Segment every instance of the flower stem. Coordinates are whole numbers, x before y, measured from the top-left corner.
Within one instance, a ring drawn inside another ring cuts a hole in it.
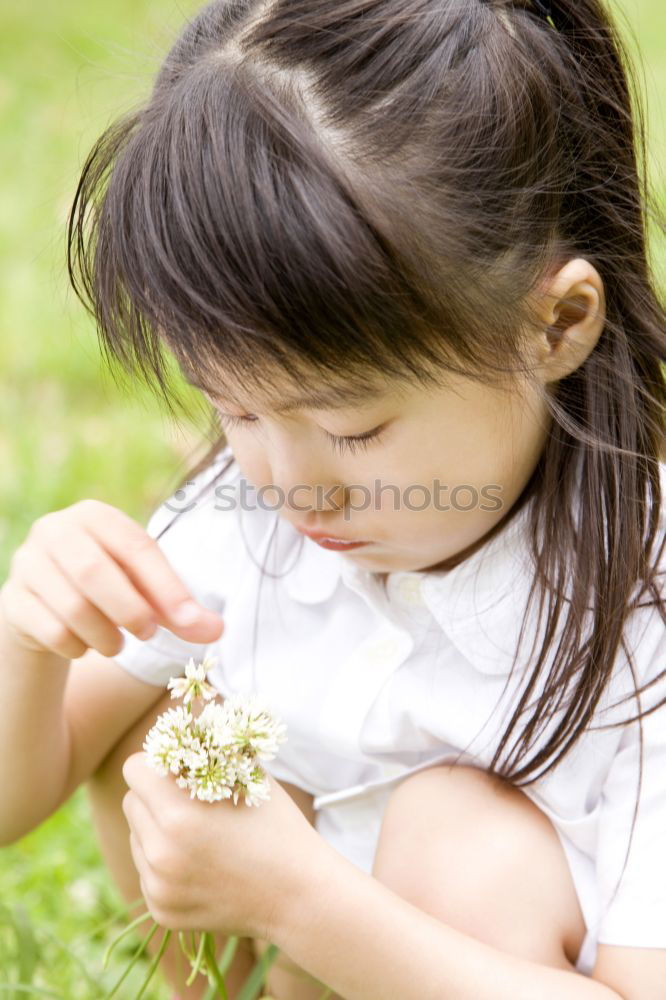
[[[187,940],[185,935],[182,931],[178,931],[178,936],[181,948],[183,952],[190,962],[190,963],[194,962],[195,958],[195,954]]]
[[[219,961],[217,961],[217,967],[221,975],[224,976],[231,965],[239,943],[239,937],[235,935],[231,935],[227,940]],[[203,999],[204,1000],[216,1000],[217,995],[215,984],[211,984]]]
[[[159,925],[155,922],[150,930],[135,952],[130,962],[119,979],[110,992],[105,995],[104,1000],[110,1000],[114,995],[131,970],[138,960],[157,930]]]
[[[103,960],[103,968],[107,967],[109,957],[112,951],[119,942],[139,924],[151,916],[149,910],[146,913],[142,914],[133,921],[126,927],[120,933],[111,943],[105,953]]]
[[[143,897],[139,897],[138,899],[124,905],[114,911],[100,923],[96,925],[86,934],[78,938],[78,940],[86,940],[104,932],[110,926],[134,907],[141,903],[145,902]]]
[[[265,984],[268,971],[279,953],[279,948],[271,942],[259,958],[257,963],[248,976],[239,993],[236,1000],[255,1000],[263,985]]]
[[[204,953],[206,932],[202,932],[199,946],[193,966],[192,971],[186,982],[187,987],[191,985],[199,971],[204,957]]]
[[[205,934],[205,947],[206,963],[209,975],[212,979],[222,1000],[228,1000],[228,996],[224,980],[217,965],[214,947],[214,937],[210,934]]]
[[[154,974],[165,951],[172,934],[171,930],[166,929],[158,951],[155,956],[151,964],[146,977],[135,999],[140,1000]]]
[[[236,935],[231,935],[227,940],[225,947],[218,964],[221,973],[225,974],[230,966],[233,959],[239,943],[239,937]]]

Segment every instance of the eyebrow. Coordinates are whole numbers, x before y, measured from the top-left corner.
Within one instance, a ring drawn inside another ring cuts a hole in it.
[[[280,399],[279,404],[272,407],[275,412],[281,413],[304,409],[343,409],[353,405],[366,405],[379,399],[383,394],[381,390],[367,386],[348,385],[344,387],[323,389],[289,399]],[[216,391],[194,379],[189,379],[190,383],[197,388],[208,393],[212,398],[222,402],[222,397],[218,395]],[[229,395],[228,401],[236,405],[242,406],[243,404]]]

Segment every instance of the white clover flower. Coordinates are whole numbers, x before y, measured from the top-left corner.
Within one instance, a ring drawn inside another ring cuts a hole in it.
[[[242,756],[238,762],[236,785],[234,789],[234,804],[237,804],[240,791],[244,793],[245,801],[247,806],[258,805],[270,798],[270,787],[263,768],[252,757]]]
[[[182,750],[189,746],[189,726],[191,718],[190,712],[186,708],[179,707],[166,710],[158,719],[147,735],[143,748],[157,769],[164,775],[173,769],[173,763],[180,759]]]
[[[286,738],[286,726],[273,720],[263,702],[255,695],[247,695],[235,694],[225,700],[223,709],[227,714],[228,724],[233,734],[233,740],[239,752],[251,752],[261,759],[270,760],[276,756],[279,744]]]
[[[195,767],[190,770],[190,789],[192,798],[196,797],[205,801],[216,801],[222,798],[229,798],[237,776],[235,761],[229,759],[220,751],[213,750]]]
[[[215,664],[217,658],[206,656],[201,664],[196,666],[192,657],[185,666],[185,677],[175,677],[170,679],[167,686],[171,691],[171,698],[181,698],[187,706],[193,699],[200,698],[207,700],[215,699],[216,689],[205,681],[207,673]]]
[[[173,698],[182,696],[185,706],[169,709],[159,717],[147,735],[143,747],[152,766],[163,775],[174,774],[178,786],[189,791],[191,798],[212,802],[232,798],[235,806],[242,793],[247,806],[257,806],[270,799],[270,784],[260,761],[275,758],[279,744],[286,740],[286,726],[272,717],[264,702],[256,695],[233,694],[221,704],[212,701],[217,691],[203,679],[214,661],[207,657],[197,666],[192,658],[185,667],[185,678],[171,678],[168,684]],[[197,717],[193,716],[190,705],[197,700],[208,701]]]
[[[203,737],[217,746],[234,744],[234,734],[229,722],[229,717],[224,705],[212,702],[203,708],[196,720],[197,726]]]

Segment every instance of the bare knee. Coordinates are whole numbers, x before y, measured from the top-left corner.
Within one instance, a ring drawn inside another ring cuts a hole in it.
[[[504,951],[557,967],[572,968],[586,930],[564,852],[551,822],[523,792],[477,768],[461,765],[431,767],[410,777],[396,787],[386,807],[372,874],[406,899],[455,928]]]

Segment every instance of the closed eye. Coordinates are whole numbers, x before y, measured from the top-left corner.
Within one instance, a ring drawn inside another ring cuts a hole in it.
[[[342,453],[346,451],[353,453],[367,449],[369,445],[379,439],[386,425],[383,424],[373,429],[360,435],[336,435],[324,430],[324,433],[335,449]],[[240,416],[218,412],[221,420],[231,427],[247,426],[258,422],[259,418],[254,415],[246,415]]]
[[[257,422],[259,418],[253,415],[248,415],[240,416],[223,413],[217,411],[220,418],[223,422],[228,424],[231,427],[236,427],[247,424]]]
[[[370,444],[376,442],[381,436],[386,425],[381,425],[372,430],[359,435],[342,436],[334,435],[326,431],[324,432],[333,445],[333,448],[339,450],[341,454],[346,451],[354,453],[360,450],[366,450]]]

